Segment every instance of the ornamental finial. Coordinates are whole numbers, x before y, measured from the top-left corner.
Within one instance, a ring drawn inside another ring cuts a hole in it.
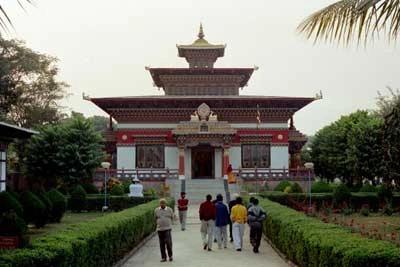
[[[322,91],[321,89],[319,95],[318,92],[314,98],[315,100],[319,100],[323,99],[323,96]]]
[[[203,39],[205,35],[204,35],[202,23],[200,23],[200,26],[198,36],[200,39]]]

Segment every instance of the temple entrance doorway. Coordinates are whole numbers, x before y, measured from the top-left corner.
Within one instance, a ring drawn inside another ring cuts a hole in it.
[[[214,179],[215,175],[214,166],[215,166],[214,157],[214,148],[209,145],[199,145],[191,148],[192,170],[192,179]]]

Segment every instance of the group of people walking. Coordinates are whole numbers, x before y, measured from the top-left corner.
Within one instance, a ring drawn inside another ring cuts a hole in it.
[[[246,223],[250,226],[250,242],[253,247],[253,252],[258,254],[262,235],[262,226],[267,214],[258,204],[258,199],[251,197],[250,202],[247,208],[243,205],[243,199],[238,195],[234,195],[234,199],[230,201],[228,206],[223,203],[223,196],[219,193],[213,201],[212,196],[208,194],[205,201],[201,203],[199,210],[199,216],[201,223],[200,231],[204,250],[208,251],[212,251],[213,242],[216,242],[219,249],[227,248],[228,240],[227,226],[229,225],[229,230],[230,242],[232,242],[236,251],[242,251],[243,245],[244,228]],[[162,262],[167,261],[167,254],[170,261],[173,261],[171,232],[173,217],[173,212],[171,208],[167,207],[165,199],[160,199],[160,207],[156,208],[155,212],[155,216],[157,220],[157,228]],[[177,202],[181,230],[185,232],[188,206],[189,201],[183,191],[181,197]]]
[[[236,251],[242,251],[243,245],[243,240],[245,224],[248,223],[250,227],[250,241],[253,248],[253,252],[258,253],[262,234],[262,223],[266,217],[266,213],[262,208],[258,206],[258,199],[254,198],[250,198],[250,205],[246,208],[243,204],[242,198],[237,195],[234,200],[229,202],[229,209],[223,202],[223,198],[221,194],[218,194],[215,201],[211,201],[212,197],[211,195],[206,195],[206,201],[200,204],[199,215],[201,222],[201,226],[200,230],[203,243],[203,249],[211,252],[213,240],[217,240],[218,248],[227,248],[227,226],[230,225],[230,241],[233,242]]]

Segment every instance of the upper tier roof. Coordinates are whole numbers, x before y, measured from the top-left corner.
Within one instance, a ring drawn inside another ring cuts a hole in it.
[[[155,86],[164,89],[166,95],[239,95],[239,88],[246,86],[255,68],[173,68],[147,68],[150,72]]]
[[[184,57],[189,64],[189,68],[213,68],[213,66],[218,57],[224,57],[224,52],[226,45],[215,45],[211,44],[204,38],[204,34],[202,25],[200,23],[200,27],[198,35],[198,39],[193,42],[192,44],[188,45],[177,45],[179,57]]]

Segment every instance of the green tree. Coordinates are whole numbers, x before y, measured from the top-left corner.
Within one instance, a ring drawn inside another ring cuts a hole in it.
[[[352,183],[354,178],[363,178],[372,179],[376,176],[381,176],[383,172],[383,153],[382,146],[381,129],[383,122],[380,117],[365,111],[358,111],[347,116],[343,116],[337,121],[317,132],[311,146],[311,156],[312,160],[315,164],[315,170],[316,174],[331,180],[335,177],[343,177],[347,182]]]
[[[298,26],[298,30],[306,35],[307,38],[314,36],[315,41],[335,41],[347,44],[355,39],[359,42],[363,41],[365,42],[371,37],[377,37],[381,31],[386,33],[389,40],[396,40],[400,31],[400,1],[396,0],[340,0],[312,14],[307,18]]]
[[[57,59],[53,57],[36,52],[26,47],[23,42],[15,40],[6,40],[0,37],[0,108],[3,112],[2,118],[23,127],[31,128],[36,125],[58,122],[64,115],[60,110],[59,101],[67,95],[66,90],[68,86],[66,83],[57,81],[56,77],[58,73],[58,69],[56,65]]]
[[[378,104],[377,102],[379,108],[378,113],[382,116],[384,120],[383,131],[383,142],[385,165],[385,173],[384,177],[387,184],[390,184],[392,180],[396,180],[396,184],[400,184],[400,94],[399,89],[395,91],[389,88],[391,94],[388,96],[384,96],[379,93]]]
[[[26,153],[26,174],[32,182],[37,182],[49,189],[57,184],[57,178],[61,178],[67,186],[71,186],[80,182],[85,182],[90,181],[96,168],[98,168],[104,157],[102,150],[102,138],[94,129],[91,123],[87,120],[80,118],[75,118],[63,124],[45,126],[41,128],[40,134],[33,136],[27,146]]]
[[[85,118],[85,116],[81,113],[73,111],[72,110],[70,117],[64,119],[63,122],[68,122],[71,120],[76,119],[74,118],[87,119],[93,126],[95,131],[101,134],[102,133],[106,131],[107,131],[109,124],[109,118],[103,116],[99,116],[97,115]]]

